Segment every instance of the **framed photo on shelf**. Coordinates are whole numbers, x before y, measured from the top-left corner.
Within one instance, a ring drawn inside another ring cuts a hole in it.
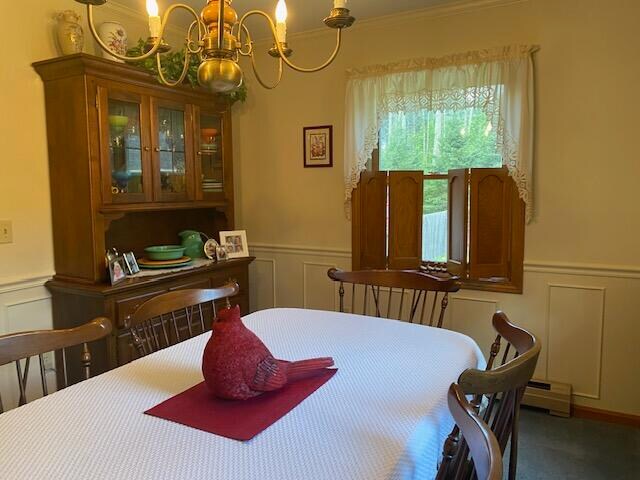
[[[216,258],[218,262],[223,262],[227,260],[228,260],[228,250],[225,245],[221,245],[216,248]]]
[[[217,258],[217,249],[219,246],[218,242],[214,239],[208,239],[204,245],[204,252],[207,258],[211,260],[216,260]]]
[[[333,167],[333,130],[331,125],[326,126],[304,127],[303,130],[304,156],[304,168]]]
[[[227,257],[231,259],[236,258],[249,257],[249,252],[246,234],[246,231],[242,230],[243,231],[224,231],[220,232],[220,244],[226,247],[228,253]]]
[[[125,260],[123,256],[118,256],[109,260],[109,272],[111,284],[115,285],[125,280],[127,276],[126,264]]]
[[[136,260],[135,256],[133,252],[126,252],[123,256],[126,266],[128,275],[133,275],[141,271]]]

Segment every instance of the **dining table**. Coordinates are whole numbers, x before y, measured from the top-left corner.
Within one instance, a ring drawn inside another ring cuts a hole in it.
[[[455,331],[363,315],[293,308],[275,308],[252,313],[243,317],[244,324],[259,336],[277,358],[290,360],[329,356],[334,357],[337,374],[286,415],[249,441],[237,441],[149,415],[143,412],[204,381],[201,370],[202,354],[211,333],[199,335],[0,415],[0,480],[142,479],[315,480],[346,480],[429,479],[435,476],[444,441],[454,425],[447,406],[447,389],[466,368],[483,368],[486,361],[474,340]]]

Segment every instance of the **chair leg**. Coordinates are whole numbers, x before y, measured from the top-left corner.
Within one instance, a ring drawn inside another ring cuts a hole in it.
[[[518,447],[518,431],[519,419],[520,405],[518,404],[514,412],[514,416],[512,426],[511,440],[510,447],[509,471],[508,480],[515,480],[516,478],[517,461]]]

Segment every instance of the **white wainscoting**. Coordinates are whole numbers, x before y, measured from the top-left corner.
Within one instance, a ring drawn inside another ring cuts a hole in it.
[[[571,383],[574,389],[574,402],[581,405],[632,414],[640,415],[640,384],[637,380],[637,368],[632,367],[632,359],[637,358],[637,346],[640,342],[640,268],[606,265],[576,264],[536,261],[525,263],[524,295],[474,291],[461,291],[452,296],[445,320],[445,327],[467,334],[476,340],[486,354],[495,336],[491,326],[491,315],[497,310],[503,310],[515,322],[530,330],[541,339],[543,346],[535,377]],[[350,270],[350,251],[315,247],[258,244],[253,246],[252,253],[258,259],[250,270],[252,290],[252,311],[276,306],[337,310],[337,289],[328,279],[326,273],[331,266]]]
[[[276,307],[290,307],[337,310],[337,289],[327,275],[327,271],[332,267],[350,269],[351,259],[349,251],[334,249],[323,250],[318,247],[296,247],[258,244],[251,246],[251,253],[257,258],[250,268],[251,310],[253,311]]]
[[[249,271],[250,301],[250,307],[252,311],[267,308],[272,308],[277,305],[276,284],[277,284],[276,273],[276,261],[272,258],[256,258],[256,260],[250,264]]]
[[[50,294],[43,284],[51,277],[47,276],[40,276],[27,279],[13,279],[0,285],[0,335],[21,331],[44,329],[52,328],[51,300]],[[19,393],[14,363],[0,367],[0,390],[5,410],[15,407],[18,403]],[[42,395],[41,386],[41,379],[38,364],[32,360],[27,387],[27,395],[29,399],[37,398]],[[55,375],[52,356],[50,354],[46,359],[47,369],[47,381],[50,391],[55,391]]]
[[[548,344],[547,367],[549,379],[572,384],[574,395],[596,399],[600,398],[600,382],[602,362],[603,330],[605,303],[605,288],[555,284],[549,284]]]

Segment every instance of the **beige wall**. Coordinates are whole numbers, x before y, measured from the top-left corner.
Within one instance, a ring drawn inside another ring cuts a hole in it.
[[[53,252],[49,192],[47,146],[43,87],[40,79],[32,68],[31,63],[57,56],[54,28],[56,22],[53,18],[55,12],[70,9],[82,14],[85,33],[85,52],[93,54],[96,50],[86,24],[86,16],[83,6],[71,0],[27,0],[13,1],[3,0],[0,6],[0,12],[5,20],[0,31],[0,43],[3,47],[2,64],[0,68],[0,95],[3,113],[0,117],[0,144],[2,153],[0,159],[0,219],[13,221],[14,244],[0,246],[0,284],[50,275],[53,271]],[[108,20],[120,21],[126,28],[131,44],[147,32],[144,19],[132,10],[108,5],[95,9],[96,25]]]
[[[526,260],[640,266],[635,252],[640,222],[620,222],[620,218],[632,219],[638,215],[635,185],[640,173],[635,137],[638,102],[633,99],[639,75],[637,21],[640,15],[640,2],[629,0],[531,0],[506,6],[446,17],[404,17],[394,22],[372,22],[346,33],[344,47],[337,61],[322,73],[307,75],[290,72],[276,91],[265,91],[251,81],[250,103],[236,113],[236,155],[241,161],[239,169],[241,197],[240,220],[251,232],[252,241],[291,244],[301,243],[344,248],[350,247],[350,227],[341,212],[343,160],[342,155],[345,76],[346,68],[421,56],[434,56],[513,43],[540,44],[541,50],[536,55],[537,107],[535,193],[536,221],[527,228]],[[335,125],[335,167],[330,170],[302,169],[302,126],[327,123]],[[328,50],[328,35],[310,35],[291,38],[295,61],[304,64],[316,63]]]
[[[0,153],[0,220],[12,220],[14,243],[0,245],[0,335],[7,332],[51,327],[51,308],[49,294],[43,284],[54,272],[48,173],[48,165],[44,99],[42,82],[31,66],[33,62],[58,56],[54,34],[54,12],[71,9],[82,14],[85,33],[85,53],[97,52],[85,24],[86,17],[83,7],[72,0],[1,0],[0,4],[3,26],[0,30],[0,44],[2,48],[2,61],[0,67]],[[109,20],[121,21],[127,30],[131,44],[147,32],[145,18],[132,10],[108,4],[95,10],[96,24]],[[6,407],[17,401],[17,391],[1,387],[11,378],[11,386],[16,387],[15,376],[9,367],[0,367],[0,387]],[[169,31],[168,38],[175,40],[175,33]]]
[[[363,23],[346,32],[344,48],[335,64],[319,74],[305,75],[289,71],[276,91],[261,90],[250,76],[250,101],[236,110],[234,127],[239,200],[238,225],[246,229],[259,261],[253,266],[254,308],[289,305],[334,308],[335,292],[324,276],[328,265],[349,266],[350,226],[343,214],[343,134],[345,69],[421,56],[435,56],[515,43],[539,44],[541,48],[535,59],[537,92],[535,187],[536,218],[526,231],[525,295],[502,295],[480,292],[462,292],[452,304],[448,324],[486,343],[489,312],[501,307],[540,336],[546,346],[536,375],[574,384],[577,404],[640,414],[639,362],[633,352],[640,341],[640,262],[636,254],[640,232],[640,210],[635,191],[640,172],[636,143],[638,102],[634,91],[640,72],[637,20],[640,16],[640,2],[633,0],[528,0],[494,8],[470,10],[464,14],[444,15],[441,9]],[[331,169],[302,169],[302,126],[334,124],[335,166]],[[305,65],[319,62],[331,46],[331,36],[316,32],[290,38],[295,61]],[[267,58],[261,65],[274,69],[273,60]]]

